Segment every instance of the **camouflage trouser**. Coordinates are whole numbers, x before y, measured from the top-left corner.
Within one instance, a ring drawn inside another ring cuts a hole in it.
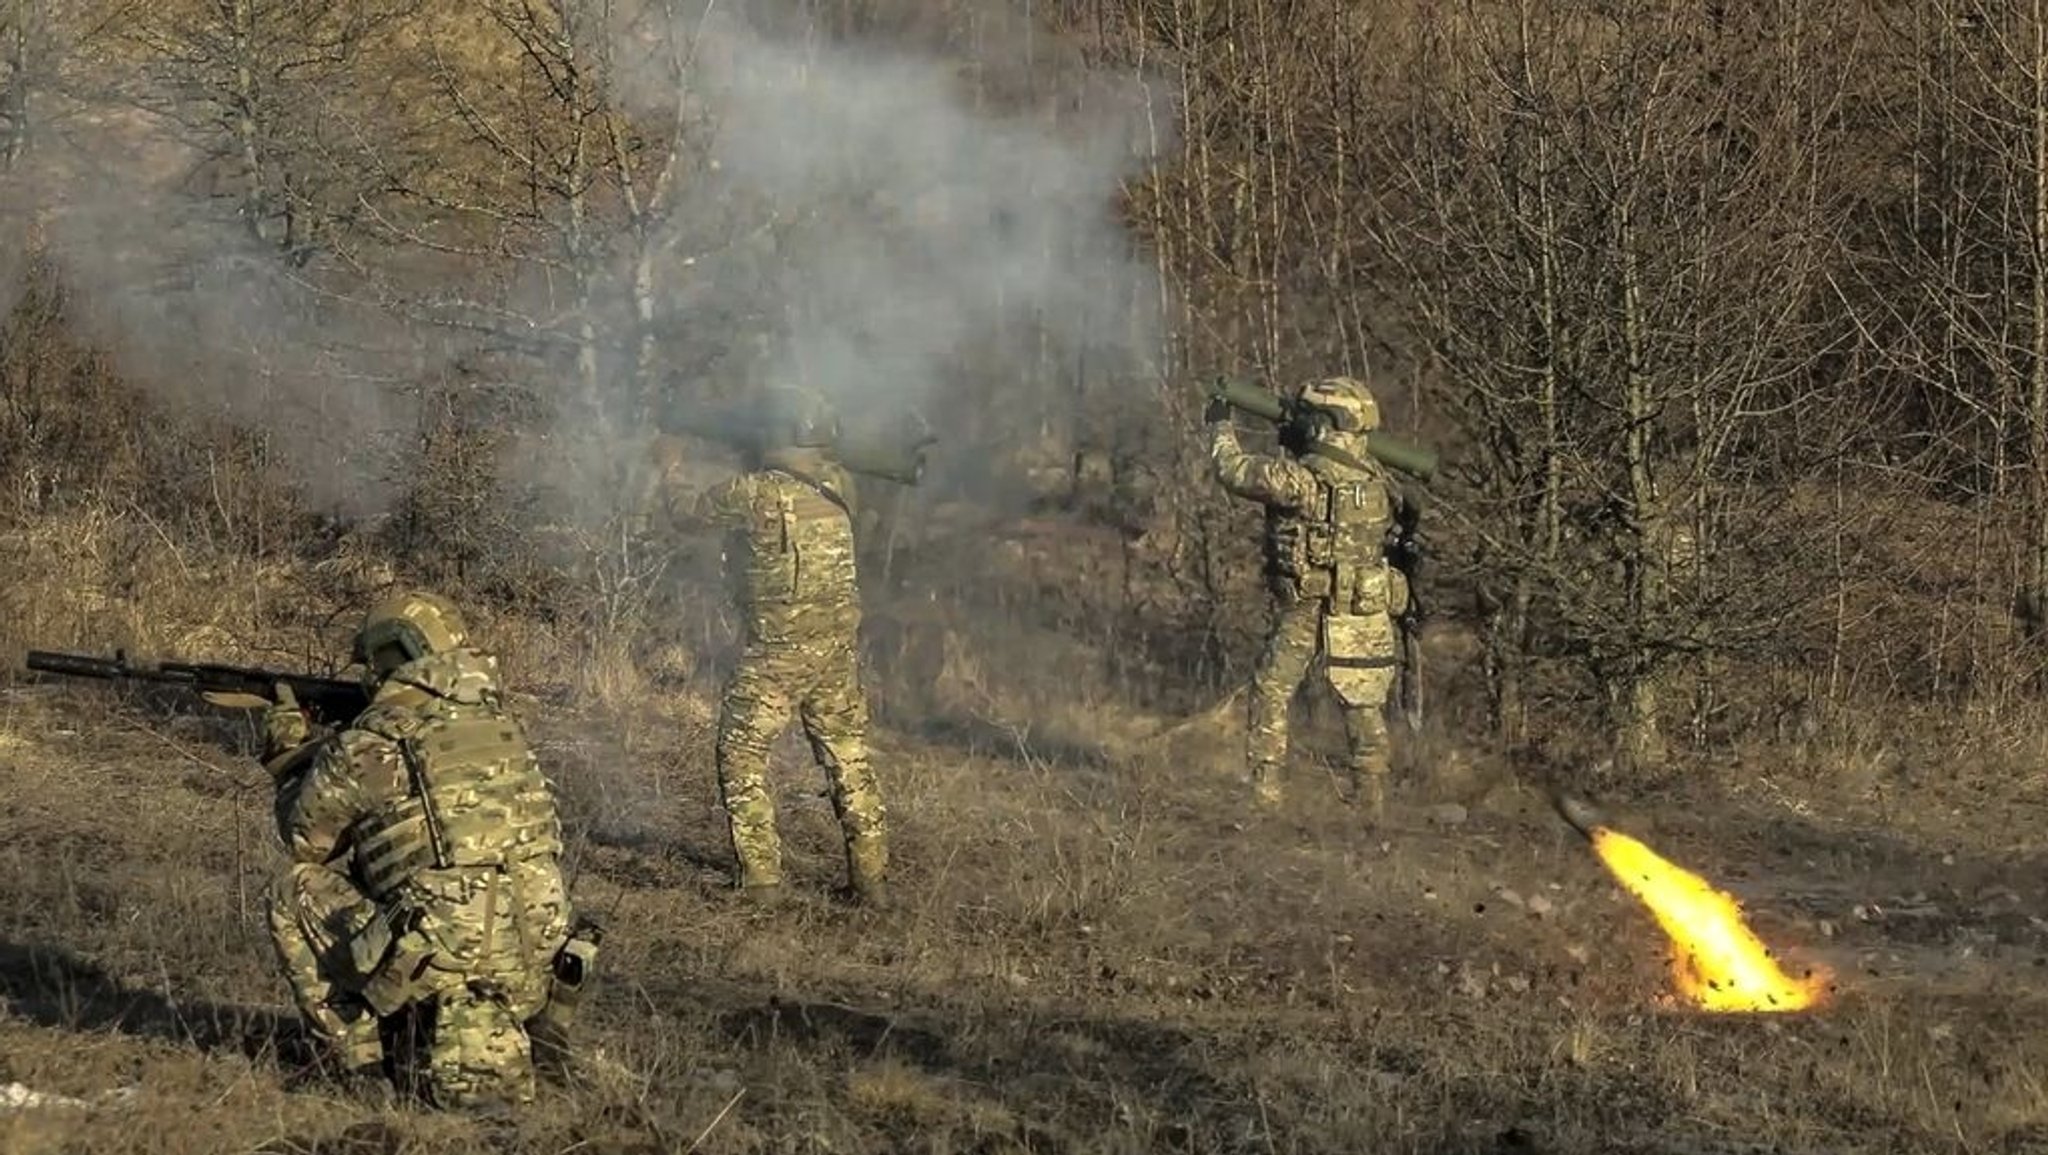
[[[868,706],[859,678],[858,652],[851,642],[824,646],[748,646],[724,692],[715,757],[722,803],[727,813],[731,840],[742,887],[774,885],[781,882],[781,858],[775,806],[767,781],[768,751],[795,711],[816,759],[829,777],[832,801],[844,836],[850,881],[856,888],[881,883],[887,867],[885,810],[867,751]]]
[[[1319,655],[1327,658],[1325,630],[1331,627],[1320,600],[1306,599],[1277,607],[1276,619],[1250,688],[1246,755],[1255,791],[1262,800],[1277,800],[1289,744],[1289,707]],[[1347,740],[1347,767],[1370,804],[1378,805],[1389,764],[1389,736],[1384,710],[1395,677],[1390,653],[1366,666],[1325,663],[1324,674],[1335,692],[1342,710]],[[1367,650],[1379,649],[1375,638]]]
[[[505,869],[425,872],[403,890],[403,902],[381,907],[355,888],[349,877],[320,866],[295,863],[272,898],[270,917],[273,942],[297,1004],[317,1034],[334,1045],[350,1068],[379,1061],[378,1018],[411,1006],[432,1007],[425,1057],[428,1095],[439,1106],[458,1106],[485,1101],[528,1102],[535,1094],[532,1052],[523,1023],[545,1005],[549,961],[565,935],[568,909],[558,870],[551,859],[535,859]]]
[[[359,993],[366,978],[354,964],[353,942],[368,925],[381,917],[380,909],[343,874],[314,864],[295,863],[277,879],[268,898],[268,919],[272,944],[295,1001],[307,1025],[346,1069],[354,1070],[380,1063],[384,1054],[379,1035],[379,1018]]]

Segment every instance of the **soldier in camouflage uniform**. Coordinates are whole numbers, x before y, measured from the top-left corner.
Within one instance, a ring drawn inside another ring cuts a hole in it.
[[[1275,623],[1250,688],[1246,755],[1255,796],[1266,805],[1278,802],[1287,750],[1289,705],[1318,657],[1341,706],[1347,735],[1347,762],[1358,797],[1377,819],[1383,809],[1390,754],[1386,707],[1396,671],[1396,619],[1406,604],[1406,582],[1384,558],[1395,498],[1387,471],[1366,454],[1366,435],[1378,426],[1377,402],[1363,384],[1351,378],[1329,378],[1306,385],[1298,402],[1310,417],[1302,452],[1284,457],[1247,454],[1240,446],[1229,420],[1229,404],[1217,399],[1205,413],[1213,470],[1228,491],[1266,506],[1265,567],[1275,606]]]
[[[292,862],[271,896],[269,919],[274,946],[301,1012],[352,1082],[384,1078],[380,1021],[410,1009],[429,1027],[424,1048],[426,1094],[438,1106],[517,1104],[534,1098],[535,1073],[528,1024],[558,1038],[570,1003],[553,981],[560,959],[594,945],[570,938],[570,908],[558,862],[562,841],[553,792],[518,723],[501,704],[495,658],[470,647],[461,617],[448,602],[430,593],[408,593],[371,608],[355,642],[372,693],[369,707],[338,734],[315,735],[285,687],[265,717],[266,761],[277,780],[276,818]]]
[[[737,867],[736,885],[750,897],[769,898],[782,894],[783,874],[776,808],[767,777],[769,749],[795,714],[818,764],[825,770],[842,833],[851,896],[869,906],[884,903],[888,857],[885,809],[866,745],[870,713],[860,678],[859,637],[862,613],[856,565],[851,479],[831,454],[837,426],[822,399],[802,389],[776,388],[765,392],[757,439],[749,446],[745,471],[695,502],[692,520],[708,520],[727,531],[726,562],[743,621],[743,651],[724,689],[716,745],[717,778]]]

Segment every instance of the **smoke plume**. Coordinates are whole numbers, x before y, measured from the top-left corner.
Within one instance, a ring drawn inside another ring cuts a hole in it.
[[[27,227],[65,291],[76,335],[107,354],[117,374],[181,416],[222,420],[266,434],[314,504],[363,514],[386,506],[398,481],[387,452],[394,435],[411,423],[412,385],[434,365],[440,340],[347,296],[324,290],[235,216],[232,199],[197,195],[191,185],[204,156],[137,110],[112,109],[88,116],[24,160],[7,185],[8,210]],[[9,291],[17,290],[22,269],[15,269]]]
[[[1133,373],[1152,350],[1151,273],[1118,216],[1120,187],[1146,162],[1145,109],[1133,79],[1081,68],[1042,32],[1016,28],[994,7],[968,12],[982,23],[974,52],[924,50],[880,36],[833,38],[780,10],[707,6],[674,32],[691,57],[681,79],[708,129],[703,168],[685,178],[689,191],[669,223],[678,251],[710,253],[687,268],[664,268],[673,316],[712,315],[741,333],[742,352],[722,369],[724,388],[793,382],[822,393],[845,415],[941,410],[971,376],[976,402],[1030,421],[1043,416],[1048,373],[1082,360],[1100,373]],[[673,104],[673,79],[645,54],[620,82],[628,101],[650,113]]]
[[[648,1],[623,20],[623,0],[583,0],[565,7],[566,27],[597,31],[588,60],[597,98],[643,139],[677,141],[665,184],[643,167],[632,193],[648,212],[631,221],[623,188],[598,178],[575,224],[595,236],[562,272],[565,205],[503,205],[506,220],[528,211],[558,219],[525,227],[525,252],[494,248],[475,215],[456,238],[446,192],[476,153],[418,151],[413,172],[356,172],[369,211],[340,217],[369,236],[350,256],[297,254],[240,218],[234,190],[196,178],[239,157],[232,140],[194,141],[194,129],[118,106],[80,107],[63,140],[38,146],[7,196],[35,216],[45,254],[66,279],[86,336],[109,353],[122,376],[184,412],[224,418],[271,434],[317,503],[365,513],[387,505],[405,473],[398,452],[427,379],[479,364],[557,394],[556,433],[625,453],[644,431],[603,420],[614,397],[649,387],[628,335],[656,337],[658,392],[682,400],[792,381],[822,392],[848,414],[939,409],[972,397],[978,421],[1041,421],[1051,404],[1040,397],[1054,374],[1135,372],[1150,351],[1148,268],[1118,218],[1119,189],[1146,158],[1146,109],[1125,77],[1088,68],[1003,10],[952,12],[976,26],[974,48],[917,46],[913,37],[829,30],[792,8]],[[430,49],[414,64],[364,53],[363,74],[327,77],[332,94],[295,93],[309,155],[387,161],[403,154],[400,126],[368,120],[380,77],[414,66],[419,77],[455,77],[462,67],[531,68],[517,51],[479,52],[460,62]],[[447,110],[390,109],[432,125],[495,115],[514,123],[541,113],[449,97],[460,78],[414,86]],[[550,317],[547,341],[478,336],[478,318]],[[440,26],[485,39],[503,32],[486,13],[437,9]],[[567,461],[526,453],[512,474],[568,470]],[[432,325],[432,302],[462,301],[464,325]],[[594,347],[573,372],[559,352],[581,340]],[[591,398],[553,384],[567,378],[604,395]],[[561,286],[574,280],[589,288],[564,305]]]

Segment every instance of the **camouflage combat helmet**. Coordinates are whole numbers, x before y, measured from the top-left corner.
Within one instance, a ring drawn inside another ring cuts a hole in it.
[[[403,664],[431,654],[444,653],[467,645],[468,630],[458,610],[447,599],[429,591],[411,590],[387,598],[370,608],[355,639],[354,660],[363,663],[374,677],[383,677]]]
[[[1334,429],[1341,434],[1361,434],[1379,428],[1379,413],[1376,401],[1364,382],[1348,377],[1331,377],[1310,382],[1301,391],[1299,402],[1328,415]]]

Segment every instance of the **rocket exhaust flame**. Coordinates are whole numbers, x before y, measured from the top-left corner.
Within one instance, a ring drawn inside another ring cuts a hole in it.
[[[1762,941],[1745,924],[1738,901],[1702,878],[1662,858],[1643,843],[1604,824],[1598,812],[1581,801],[1560,795],[1553,800],[1566,820],[1589,839],[1597,855],[1613,876],[1648,908],[1670,941],[1672,974],[1679,992],[1697,1007],[1714,1012],[1784,1012],[1812,1008],[1824,1002],[1832,975],[1818,966],[1800,978],[1785,974]]]

